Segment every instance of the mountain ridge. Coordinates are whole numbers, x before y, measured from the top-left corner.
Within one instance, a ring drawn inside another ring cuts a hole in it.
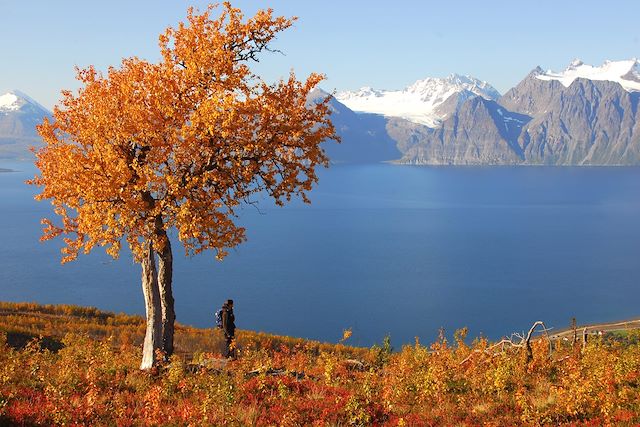
[[[533,69],[516,85],[501,95],[488,83],[471,77],[452,74],[443,79],[429,78],[419,80],[399,91],[387,91],[364,87],[357,91],[334,94],[330,100],[331,119],[342,140],[341,144],[323,144],[325,151],[333,163],[364,163],[391,161],[402,164],[433,165],[640,165],[640,62],[635,59],[620,61],[607,61],[597,68],[574,59],[562,72],[545,71],[539,66]],[[0,158],[31,159],[28,146],[42,143],[34,127],[51,113],[27,95],[18,90],[0,96]],[[309,96],[309,102],[330,96],[327,92],[317,88]]]

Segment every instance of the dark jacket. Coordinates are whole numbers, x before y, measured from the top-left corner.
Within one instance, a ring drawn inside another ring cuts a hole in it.
[[[235,335],[235,317],[233,311],[233,309],[225,304],[222,308],[222,328],[225,335],[231,337]]]

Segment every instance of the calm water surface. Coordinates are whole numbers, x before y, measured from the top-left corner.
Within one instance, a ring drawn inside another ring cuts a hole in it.
[[[565,327],[574,315],[580,323],[640,317],[640,168],[436,168],[380,165],[335,166],[320,173],[320,185],[311,193],[312,206],[297,202],[280,209],[262,200],[259,211],[249,206],[242,211],[240,222],[248,228],[248,241],[231,252],[223,262],[215,261],[212,252],[189,259],[182,257],[181,247],[174,242],[175,265],[174,284],[178,322],[209,328],[213,323],[213,313],[226,297],[236,300],[237,325],[242,328],[337,342],[344,328],[353,327],[352,344],[372,345],[389,333],[395,346],[412,342],[417,335],[425,343],[433,340],[442,326],[449,333],[466,325],[473,337],[481,333],[494,338],[527,328],[535,319],[553,326]],[[49,203],[32,201],[35,190],[22,183],[35,173],[32,164],[0,164],[21,172],[0,173],[0,300],[89,305],[115,312],[144,313],[139,268],[125,252],[117,262],[100,252],[63,266],[59,265],[59,242],[39,243],[40,219],[50,213]]]

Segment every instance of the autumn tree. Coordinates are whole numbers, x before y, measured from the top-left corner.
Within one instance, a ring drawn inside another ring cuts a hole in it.
[[[269,85],[249,68],[267,50],[276,35],[290,27],[295,18],[274,17],[271,10],[261,11],[247,19],[227,2],[221,6],[211,6],[202,13],[189,9],[186,23],[169,28],[158,38],[162,57],[156,64],[134,57],[102,74],[91,67],[76,72],[82,87],[75,93],[64,91],[61,103],[54,108],[53,121],[45,120],[38,130],[46,145],[36,153],[39,174],[29,183],[42,187],[38,200],[50,199],[59,220],[44,219],[43,241],[60,236],[64,237],[63,264],[101,245],[113,258],[119,255],[122,244],[128,244],[135,260],[141,264],[147,324],[141,369],[152,368],[158,348],[168,355],[173,352],[174,302],[172,291],[172,249],[170,235],[178,239],[189,256],[210,249],[222,260],[227,250],[245,240],[245,229],[235,224],[236,210],[242,203],[253,203],[257,192],[269,195],[280,206],[296,195],[308,202],[307,193],[317,181],[316,166],[329,164],[320,143],[328,139],[338,140],[328,116],[327,99],[309,104],[308,95],[324,77],[314,73],[302,82],[291,72],[288,78]],[[212,18],[213,11],[219,11],[219,17]]]

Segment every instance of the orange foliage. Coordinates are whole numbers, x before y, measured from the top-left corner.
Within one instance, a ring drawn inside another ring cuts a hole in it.
[[[256,193],[265,192],[281,205],[296,194],[307,201],[306,194],[317,180],[314,167],[328,163],[319,143],[327,139],[339,140],[328,117],[327,97],[323,102],[307,104],[307,96],[324,77],[312,73],[303,83],[293,75],[274,84],[267,84],[251,71],[249,64],[257,59],[277,34],[291,26],[294,19],[273,16],[271,10],[263,11],[246,20],[240,11],[224,2],[219,18],[210,19],[214,6],[199,14],[190,9],[186,23],[168,29],[159,38],[162,59],[156,64],[135,57],[122,60],[120,68],[110,67],[105,76],[91,67],[76,72],[82,87],[77,94],[64,90],[61,105],[55,107],[53,121],[46,120],[37,129],[47,144],[36,153],[40,175],[29,182],[43,188],[37,199],[51,199],[61,224],[45,219],[44,240],[64,235],[63,262],[75,259],[80,252],[89,253],[96,245],[105,246],[109,254],[116,257],[125,238],[136,258],[140,259],[146,241],[157,251],[163,250],[167,229],[175,227],[188,255],[212,248],[220,260],[227,250],[245,239],[245,230],[234,223],[235,210],[241,202],[250,202]]]
[[[461,333],[453,345],[443,338],[427,348],[417,343],[392,353],[389,345],[364,349],[240,331],[240,357],[224,366],[212,350],[218,332],[178,326],[175,339],[179,349],[191,348],[191,356],[180,352],[153,372],[142,372],[136,368],[141,346],[113,345],[136,323],[134,319],[83,308],[0,303],[0,332],[15,328],[42,331],[49,321],[60,334],[74,327],[89,333],[104,327],[110,338],[95,340],[79,334],[66,334],[56,352],[42,351],[34,341],[19,351],[9,344],[10,333],[0,333],[0,425],[292,425],[585,425],[637,425],[640,421],[640,348],[638,332],[631,332],[624,341],[602,338],[592,339],[584,349],[557,341],[551,349],[543,339],[532,342],[533,361],[527,362],[526,350],[491,348],[484,339],[467,346]]]

